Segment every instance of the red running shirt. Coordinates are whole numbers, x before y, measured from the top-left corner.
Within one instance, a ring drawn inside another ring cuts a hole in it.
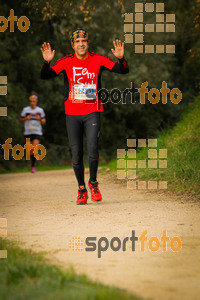
[[[50,69],[53,69],[58,76],[62,71],[64,75],[65,91],[65,113],[69,115],[84,115],[99,111],[99,112],[103,112],[103,105],[101,99],[98,98],[98,92],[101,88],[101,74],[103,70],[114,71],[112,72],[122,73],[118,71],[120,70],[115,70],[114,66],[118,63],[105,56],[99,55],[92,52],[88,52],[88,57],[83,60],[78,59],[75,54],[69,55],[65,57],[58,60]],[[121,61],[124,69],[128,69],[128,66],[124,58]],[[93,94],[93,99],[87,95],[88,91]]]

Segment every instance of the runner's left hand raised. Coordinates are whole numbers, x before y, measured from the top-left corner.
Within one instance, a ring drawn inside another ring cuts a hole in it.
[[[116,41],[117,42],[113,41],[114,49],[111,49],[112,53],[119,59],[123,58],[124,54],[124,43],[120,43],[122,42],[120,40],[116,40]]]

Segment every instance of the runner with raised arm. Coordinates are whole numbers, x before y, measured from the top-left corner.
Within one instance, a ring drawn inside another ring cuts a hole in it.
[[[97,174],[99,158],[98,147],[98,139],[100,131],[100,114],[103,110],[103,105],[99,93],[101,89],[101,73],[105,70],[112,72],[124,74],[129,72],[128,65],[124,57],[124,44],[119,40],[113,41],[114,49],[111,50],[115,57],[119,59],[118,63],[105,56],[99,55],[93,52],[88,51],[89,46],[88,35],[86,31],[82,30],[75,30],[71,36],[71,44],[75,54],[70,54],[58,60],[54,65],[50,67],[50,63],[53,59],[55,54],[55,49],[53,52],[49,43],[44,42],[41,49],[44,60],[41,71],[41,79],[48,79],[57,76],[62,72],[64,76],[65,94],[65,106],[66,122],[69,141],[72,152],[72,165],[79,185],[78,193],[77,204],[86,204],[88,196],[84,176],[83,151],[83,133],[85,130],[86,136],[90,176],[88,186],[91,192],[91,197],[93,201],[101,201],[102,199],[97,180]]]

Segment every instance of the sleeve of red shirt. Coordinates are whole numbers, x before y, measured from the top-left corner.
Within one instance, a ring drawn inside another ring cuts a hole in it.
[[[63,59],[59,59],[53,66],[50,67],[58,74],[64,70],[64,60]]]
[[[127,63],[124,57],[120,59],[119,58],[119,63],[116,62],[105,56],[102,56],[101,66],[104,70],[108,70],[112,72],[123,74],[125,74],[129,72],[129,68]]]
[[[101,66],[102,66],[110,70],[111,70],[116,63],[116,62],[112,60],[108,57],[104,56],[100,57],[102,58],[101,62]]]

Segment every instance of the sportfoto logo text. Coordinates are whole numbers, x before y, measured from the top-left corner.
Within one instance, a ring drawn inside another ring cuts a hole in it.
[[[9,150],[11,150],[12,157],[16,160],[21,160],[24,156],[24,152],[26,152],[26,160],[30,160],[30,151],[33,150],[35,158],[38,160],[43,160],[46,155],[46,149],[43,145],[39,144],[34,147],[30,142],[30,138],[26,138],[26,142],[23,148],[20,144],[18,144],[13,147],[12,146],[12,138],[8,138],[2,146],[2,148],[4,151],[4,158],[5,160],[9,160],[10,156],[9,154]],[[40,150],[40,154],[39,152]]]
[[[97,94],[96,89],[86,89],[84,92],[88,99],[92,100],[85,100],[85,104],[91,104],[91,101],[97,101],[97,106],[99,110],[101,106],[101,102],[97,99],[101,99],[102,103],[105,104],[110,100],[114,104],[120,104],[118,103],[126,104],[126,97],[129,93],[131,96],[131,103],[134,104],[136,103],[135,98],[135,94],[138,93],[139,95],[139,100],[140,104],[145,104],[147,99],[151,104],[158,104],[161,100],[162,104],[166,104],[170,100],[174,104],[179,104],[182,99],[182,92],[177,88],[169,89],[165,81],[162,82],[162,86],[160,90],[155,88],[148,89],[148,81],[142,83],[140,88],[135,88],[131,81],[131,88],[126,88],[122,93],[119,89],[115,88],[109,91],[105,88],[100,89]]]
[[[21,32],[25,32],[29,29],[30,25],[30,21],[29,20],[26,16],[21,16],[18,20],[17,16],[14,15],[14,11],[12,8],[10,11],[10,15],[7,20],[4,16],[0,16],[0,32],[5,32],[7,30],[8,26],[9,25],[10,32],[14,32],[15,26],[15,22],[17,22],[18,31],[19,29]]]
[[[86,237],[85,242],[86,247],[83,249],[84,244],[83,240],[79,237],[73,237],[69,242],[69,247],[74,251],[80,251],[93,252],[97,251],[97,257],[100,258],[102,257],[102,252],[106,252],[109,248],[115,252],[121,251],[122,252],[127,252],[127,243],[130,243],[132,252],[135,252],[136,248],[136,242],[140,243],[140,251],[143,252],[147,250],[154,252],[157,252],[161,248],[163,253],[170,249],[174,252],[179,252],[182,247],[182,240],[178,237],[171,237],[167,236],[167,231],[165,230],[162,231],[162,235],[160,238],[153,236],[148,239],[147,235],[148,231],[147,230],[143,231],[139,238],[135,234],[135,230],[132,230],[132,233],[130,237],[126,237],[122,240],[118,237],[113,237],[110,241],[105,237],[100,237],[99,239],[96,237]]]

